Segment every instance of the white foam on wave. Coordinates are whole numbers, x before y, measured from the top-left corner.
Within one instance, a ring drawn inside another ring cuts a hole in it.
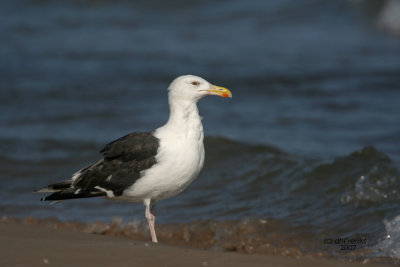
[[[377,256],[390,257],[400,259],[400,215],[398,215],[391,220],[384,220],[385,228],[386,232],[385,236],[381,239],[375,247],[375,251],[377,254]]]
[[[387,0],[379,16],[378,21],[378,25],[389,32],[396,35],[400,35],[400,1],[398,0]]]
[[[400,193],[398,189],[398,186],[400,182],[399,178],[389,170],[383,167],[373,166],[366,174],[361,176],[355,181],[354,186],[347,191],[343,193],[340,200],[342,204],[354,204],[355,206],[359,206],[365,203],[379,203],[396,200],[400,199]]]

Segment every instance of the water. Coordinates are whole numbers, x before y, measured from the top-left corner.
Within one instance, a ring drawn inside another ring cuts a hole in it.
[[[393,1],[336,1],[327,3],[319,0],[253,1],[251,5],[238,1],[135,1],[24,1],[1,2],[0,83],[0,161],[1,177],[0,214],[12,217],[56,217],[62,220],[109,222],[112,216],[120,216],[127,220],[144,220],[142,205],[109,202],[101,199],[80,200],[49,206],[38,201],[39,196],[30,193],[33,189],[68,178],[75,171],[98,159],[98,151],[108,142],[129,132],[155,129],[164,123],[169,115],[165,88],[177,76],[190,73],[204,77],[211,82],[231,89],[234,98],[230,100],[212,97],[201,100],[199,106],[206,134],[206,161],[204,170],[197,181],[179,196],[159,203],[158,222],[172,231],[175,224],[186,224],[199,231],[211,231],[230,240],[241,237],[264,253],[262,244],[276,244],[285,237],[296,242],[282,247],[302,247],[306,251],[327,251],[328,255],[343,255],[337,246],[328,244],[322,249],[323,240],[341,238],[366,238],[368,244],[344,255],[371,259],[383,257],[399,258],[398,223],[400,196],[399,188],[400,136],[400,44],[395,25],[388,26],[385,5],[393,5]],[[260,242],[250,243],[255,234],[248,229],[255,229]],[[247,228],[243,235],[225,234],[234,232]],[[231,250],[242,250],[229,243]]]

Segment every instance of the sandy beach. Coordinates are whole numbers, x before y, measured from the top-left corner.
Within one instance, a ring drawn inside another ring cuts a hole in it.
[[[84,233],[76,231],[50,228],[41,226],[27,225],[20,223],[0,222],[0,247],[1,253],[0,266],[340,266],[388,266],[381,264],[367,264],[347,262],[318,258],[307,257],[298,259],[290,257],[261,255],[246,255],[238,253],[216,252],[180,247],[168,246],[161,244],[153,244],[149,242],[137,241],[122,238]]]

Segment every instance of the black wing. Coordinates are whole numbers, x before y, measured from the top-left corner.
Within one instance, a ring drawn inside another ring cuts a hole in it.
[[[38,191],[53,191],[54,193],[42,200],[56,200],[76,198],[91,197],[106,195],[107,190],[116,196],[121,195],[125,189],[129,187],[137,181],[141,176],[141,172],[153,166],[156,162],[156,156],[159,145],[159,139],[154,136],[152,132],[147,132],[143,133],[132,133],[118,139],[108,144],[100,151],[104,157],[102,160],[83,169],[75,174],[75,179],[51,185]]]

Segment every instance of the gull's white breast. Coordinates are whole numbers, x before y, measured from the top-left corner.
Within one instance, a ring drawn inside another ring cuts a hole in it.
[[[160,145],[156,159],[157,163],[151,168],[142,173],[143,176],[130,187],[124,191],[122,198],[132,201],[140,201],[146,198],[156,200],[168,198],[180,193],[197,177],[203,166],[204,160],[203,131],[201,123],[195,127],[195,131],[185,132],[185,134],[177,134],[168,130],[168,128],[159,128],[154,135],[160,139]]]

